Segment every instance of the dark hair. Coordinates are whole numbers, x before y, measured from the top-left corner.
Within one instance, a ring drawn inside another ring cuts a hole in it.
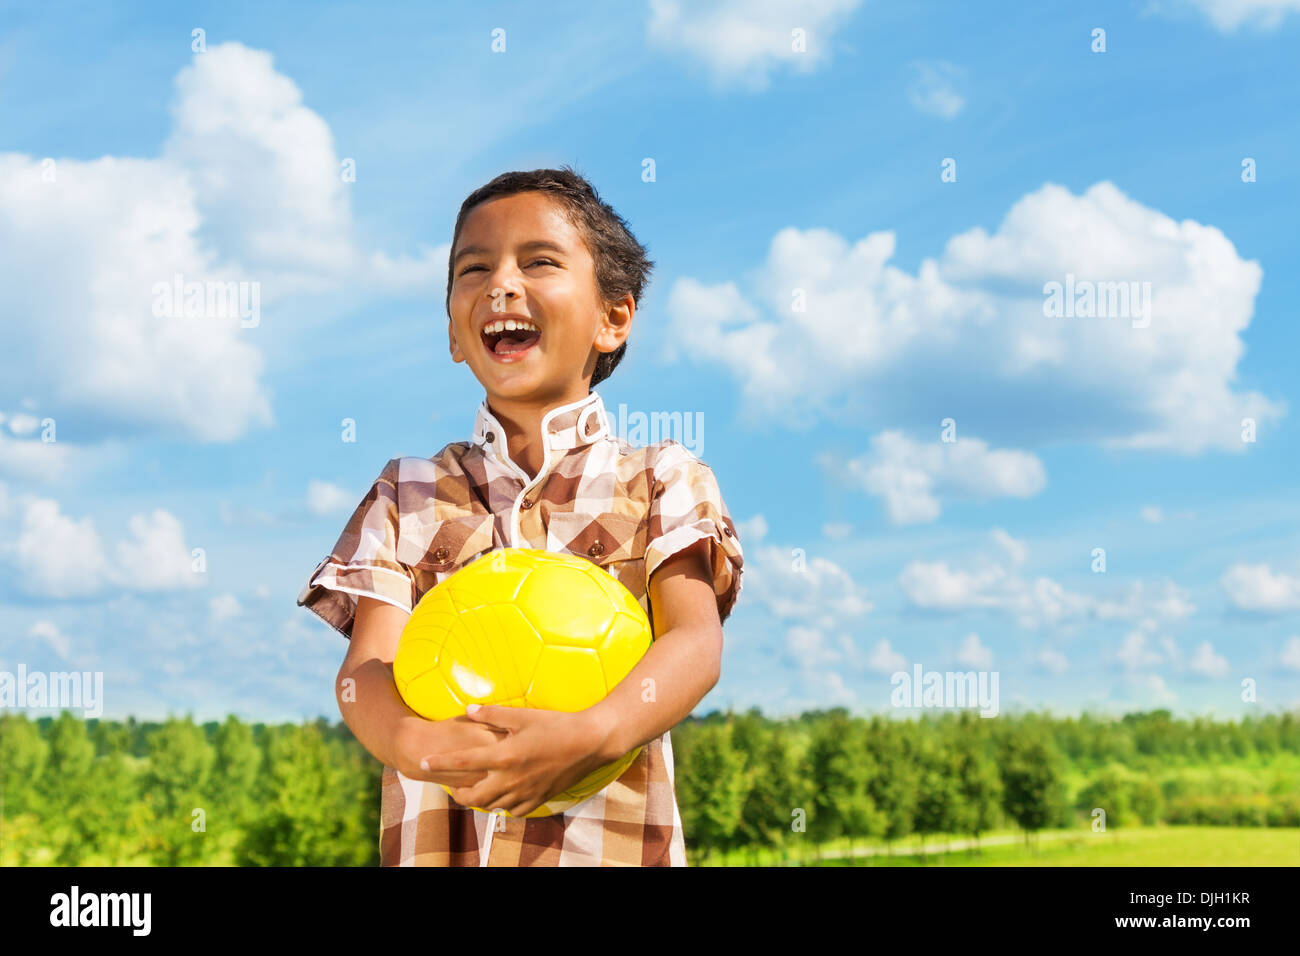
[[[449,257],[446,308],[449,318],[455,248],[465,219],[476,206],[490,200],[529,191],[543,192],[560,204],[569,220],[584,240],[593,259],[597,290],[603,302],[611,303],[631,294],[637,306],[655,263],[647,258],[647,251],[631,232],[624,219],[599,197],[594,187],[568,165],[560,169],[541,169],[503,173],[470,194],[462,204],[456,220]],[[626,339],[615,351],[599,354],[590,384],[593,387],[610,376],[624,355],[627,345]]]

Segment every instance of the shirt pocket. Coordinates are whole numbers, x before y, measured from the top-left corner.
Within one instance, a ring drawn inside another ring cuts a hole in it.
[[[421,572],[434,575],[439,579],[452,573],[493,547],[494,517],[486,513],[450,517],[432,521],[419,520],[416,516],[403,516],[397,548],[399,562]]]
[[[547,551],[579,555],[604,568],[629,590],[647,612],[645,569],[645,557],[648,535],[648,520],[614,512],[593,514],[558,512],[550,515],[547,531]]]

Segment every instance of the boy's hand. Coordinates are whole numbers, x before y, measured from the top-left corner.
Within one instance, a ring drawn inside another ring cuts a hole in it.
[[[504,740],[485,746],[431,755],[425,763],[430,773],[442,777],[451,772],[482,778],[453,787],[451,796],[458,803],[487,810],[504,809],[513,817],[523,817],[553,796],[564,791],[606,763],[599,752],[605,742],[603,731],[588,711],[570,712],[499,706],[481,706],[469,717],[486,730],[489,726],[509,733]]]
[[[420,768],[421,760],[432,753],[451,751],[461,752],[465,749],[492,745],[506,738],[506,730],[496,730],[485,724],[462,715],[437,722],[415,717],[404,724],[399,733],[397,742],[401,765],[395,768],[408,778],[442,784],[449,787],[470,786],[482,780],[485,775],[481,770],[431,772]]]

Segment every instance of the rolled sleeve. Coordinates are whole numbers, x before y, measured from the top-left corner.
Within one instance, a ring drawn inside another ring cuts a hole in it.
[[[350,640],[360,596],[367,596],[410,612],[413,606],[415,585],[412,570],[397,560],[397,544],[400,525],[396,489],[398,459],[391,459],[352,514],[331,553],[317,565],[297,599],[297,605],[306,608]]]
[[[645,560],[647,588],[654,571],[667,559],[700,540],[709,540],[710,564],[720,621],[727,619],[741,592],[743,572],[743,554],[736,530],[722,497],[712,469],[693,455],[680,443],[668,441],[655,465],[653,494],[649,514],[649,529]]]

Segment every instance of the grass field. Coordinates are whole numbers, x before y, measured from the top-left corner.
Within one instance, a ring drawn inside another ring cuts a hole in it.
[[[915,838],[895,843],[892,855],[885,855],[885,848],[857,844],[851,857],[846,840],[823,846],[819,862],[812,847],[783,864],[773,853],[759,858],[756,865],[868,866],[1300,866],[1300,828],[1210,827],[1156,827],[1116,829],[1097,834],[1088,829],[1042,831],[1027,848],[1022,833],[1004,830],[985,835],[978,850],[965,848],[970,839],[960,836],[927,838],[924,857]],[[701,865],[755,865],[748,853],[737,853],[725,858],[717,856]],[[954,844],[957,848],[944,853],[945,844]],[[692,865],[702,864],[692,856]]]
[[[1300,828],[1214,827],[1185,827],[1158,826],[1096,832],[1086,829],[1041,831],[1027,848],[1021,831],[1001,830],[982,836],[979,849],[968,848],[969,837],[959,835],[927,837],[924,856],[916,838],[898,841],[887,856],[884,848],[857,841],[851,852],[847,841],[839,840],[821,847],[821,860],[811,845],[786,860],[771,852],[754,857],[745,852],[703,861],[687,847],[691,865],[776,866],[1067,866],[1071,867],[1180,866],[1300,866]],[[233,848],[222,847],[205,865],[233,866]],[[120,862],[124,865],[150,866],[149,858],[142,856]],[[89,865],[108,865],[108,860],[92,856],[82,862]],[[54,861],[37,854],[36,865],[49,865]]]

